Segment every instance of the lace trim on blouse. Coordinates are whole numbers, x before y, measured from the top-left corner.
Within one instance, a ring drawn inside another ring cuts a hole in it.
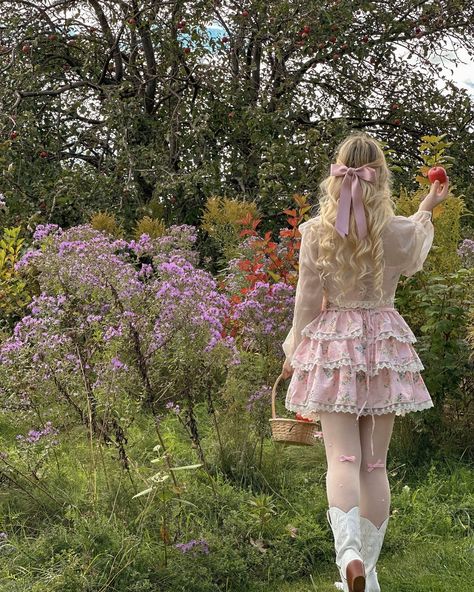
[[[338,302],[327,302],[327,309],[348,308],[362,308],[367,309],[371,308],[388,307],[394,307],[394,298],[390,299],[386,299],[381,301],[367,300],[352,301]]]

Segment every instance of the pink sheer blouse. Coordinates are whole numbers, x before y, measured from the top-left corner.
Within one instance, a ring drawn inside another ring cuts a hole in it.
[[[371,288],[370,278],[361,282],[356,291],[340,294],[328,278],[326,282],[327,301],[338,306],[350,308],[354,307],[371,308],[375,306],[393,306],[396,289],[400,275],[409,277],[421,269],[432,245],[434,236],[434,230],[431,211],[420,210],[410,216],[393,216],[386,224],[382,232],[385,266],[383,282],[383,299],[377,302]],[[292,327],[282,345],[287,360],[289,361],[302,338],[301,330],[321,312],[323,301],[323,289],[318,270],[315,265],[318,256],[317,247],[318,223],[319,217],[314,217],[300,225],[301,241],[299,256],[299,274],[297,283]]]

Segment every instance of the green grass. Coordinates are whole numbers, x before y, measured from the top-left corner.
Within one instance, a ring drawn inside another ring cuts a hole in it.
[[[326,520],[325,463],[323,446],[311,448],[283,447],[266,440],[260,467],[244,456],[232,440],[223,441],[228,455],[223,467],[217,470],[220,459],[211,430],[202,430],[208,462],[213,469],[212,478],[203,471],[180,475],[179,481],[187,486],[180,503],[172,497],[166,507],[172,541],[168,548],[168,567],[163,566],[163,542],[159,534],[163,510],[159,499],[131,498],[146,486],[144,478],[157,470],[152,449],[156,443],[152,423],[142,420],[129,432],[129,453],[132,459],[130,476],[120,468],[113,448],[90,449],[85,430],[74,429],[48,459],[37,485],[33,482],[23,492],[7,481],[0,482],[0,531],[8,532],[8,541],[0,541],[0,592],[334,592],[333,582],[337,579],[332,536]],[[474,473],[468,464],[457,460],[435,459],[428,465],[412,466],[393,455],[387,460],[392,492],[391,515],[378,570],[383,592],[471,592],[474,550]],[[197,461],[178,425],[170,421],[162,429],[177,466]],[[172,544],[202,538],[209,542],[210,554],[181,554]],[[261,504],[258,511],[250,502],[257,500]],[[253,544],[261,538],[264,547]],[[24,478],[15,477],[25,486]]]
[[[394,554],[383,553],[378,564],[378,574],[382,592],[472,592],[472,576],[474,553],[473,541],[466,540],[462,542],[446,541],[429,542],[425,544],[408,547],[402,552]],[[265,592],[269,590],[273,592],[334,592],[336,589],[332,583],[339,577],[336,568],[328,567],[320,572],[311,575],[307,578],[273,587],[263,586],[256,586],[252,592]]]

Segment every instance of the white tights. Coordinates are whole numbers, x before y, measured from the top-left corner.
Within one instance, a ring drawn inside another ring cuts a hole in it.
[[[371,415],[361,416],[357,420],[355,414],[340,412],[320,412],[320,417],[328,468],[326,478],[327,495],[329,506],[336,506],[346,512],[355,506],[360,506],[360,515],[368,519],[379,528],[389,514],[391,496],[386,467],[386,459],[394,422],[395,413],[386,414],[375,417],[375,425],[373,433],[373,456],[371,450],[372,419]]]

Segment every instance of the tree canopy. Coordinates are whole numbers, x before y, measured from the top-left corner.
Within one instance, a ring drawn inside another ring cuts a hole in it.
[[[455,85],[445,68],[460,50],[473,56],[474,6],[469,0],[416,1],[412,0],[377,1],[251,0],[246,1],[62,0],[2,1],[0,119],[1,131],[0,160],[4,173],[0,182],[0,190],[10,203],[12,215],[35,216],[66,225],[77,223],[94,210],[107,207],[129,221],[141,214],[164,215],[167,221],[195,223],[208,196],[226,195],[255,200],[268,215],[280,211],[294,192],[314,192],[337,142],[353,128],[371,132],[393,149],[398,180],[415,183],[414,172],[419,162],[418,146],[423,135],[447,133],[457,165],[451,177],[472,201],[471,179],[474,164],[472,95]]]

